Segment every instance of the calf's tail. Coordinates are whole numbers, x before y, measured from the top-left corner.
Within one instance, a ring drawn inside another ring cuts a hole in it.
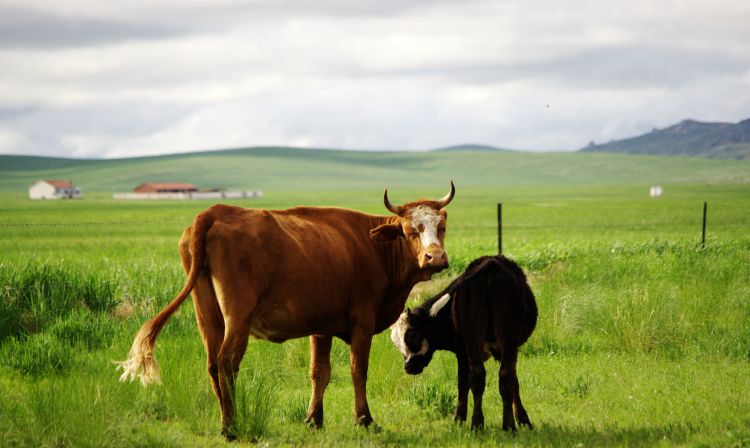
[[[187,280],[183,288],[171,302],[154,317],[148,321],[141,327],[136,335],[127,360],[120,362],[116,362],[118,368],[123,370],[120,381],[134,380],[137,376],[144,387],[153,382],[160,384],[161,380],[159,367],[153,355],[153,348],[159,334],[165,325],[191,292],[206,262],[205,249],[205,240],[207,232],[213,223],[215,218],[210,212],[205,212],[198,215],[193,222],[190,249],[192,256],[192,260]]]

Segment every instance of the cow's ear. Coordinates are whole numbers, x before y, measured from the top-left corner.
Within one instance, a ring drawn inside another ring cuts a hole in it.
[[[380,242],[387,242],[395,240],[400,237],[404,236],[402,228],[400,224],[396,223],[390,224],[383,224],[374,228],[370,230],[370,237],[374,240]]]

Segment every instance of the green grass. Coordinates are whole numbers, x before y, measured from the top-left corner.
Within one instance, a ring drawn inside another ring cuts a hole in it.
[[[312,432],[303,423],[309,393],[307,340],[301,339],[278,345],[252,339],[240,371],[238,395],[244,415],[238,421],[239,444],[297,445],[568,446],[748,446],[750,442],[750,187],[746,184],[677,184],[668,186],[665,198],[650,200],[641,185],[562,185],[469,187],[458,184],[457,198],[449,207],[447,246],[452,269],[416,288],[408,304],[412,306],[439,289],[476,257],[496,251],[496,202],[504,203],[504,251],[527,271],[540,307],[539,325],[520,355],[519,374],[524,402],[536,429],[513,436],[502,432],[496,363],[489,362],[485,397],[486,431],[474,432],[450,421],[456,393],[456,361],[449,353],[438,353],[424,374],[414,378],[403,373],[401,357],[384,332],[373,340],[368,386],[369,405],[382,432],[355,429],[347,346],[336,340],[332,352],[333,376],[325,398],[326,429]],[[185,282],[176,248],[182,229],[210,202],[118,202],[96,193],[83,201],[35,202],[19,199],[17,193],[0,193],[0,445],[7,446],[212,446],[225,444],[219,433],[219,409],[208,380],[203,349],[190,304],[185,304],[165,329],[155,348],[165,384],[144,389],[138,384],[119,384],[112,360],[124,360],[137,327],[170,300]],[[269,191],[263,199],[236,201],[245,206],[280,208],[298,204],[340,205],[375,213],[384,213],[380,186],[346,190]],[[415,186],[392,189],[393,202],[445,193],[432,182],[429,191]],[[700,247],[702,201],[710,202],[706,248]]]

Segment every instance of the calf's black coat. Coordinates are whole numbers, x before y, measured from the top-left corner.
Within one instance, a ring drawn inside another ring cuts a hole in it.
[[[436,350],[446,350],[455,353],[458,363],[458,401],[454,418],[459,421],[466,421],[468,394],[470,389],[475,399],[471,425],[475,428],[483,426],[482,398],[485,387],[485,361],[491,356],[500,361],[499,388],[503,404],[503,429],[516,431],[515,421],[531,428],[531,423],[521,401],[516,366],[519,347],[528,340],[535,327],[538,313],[534,296],[520,267],[510,259],[500,255],[481,257],[471,263],[463,274],[456,279],[444,290],[414,310],[407,310],[400,320],[401,326],[398,330],[410,355],[405,357],[404,368],[408,374],[418,374],[427,366]]]

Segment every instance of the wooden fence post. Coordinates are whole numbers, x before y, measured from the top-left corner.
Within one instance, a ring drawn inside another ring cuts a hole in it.
[[[707,219],[707,202],[704,202],[703,209],[702,233],[701,242],[701,249],[705,248],[706,223]]]
[[[497,217],[498,237],[498,253],[502,255],[502,203],[498,203],[497,206]]]

